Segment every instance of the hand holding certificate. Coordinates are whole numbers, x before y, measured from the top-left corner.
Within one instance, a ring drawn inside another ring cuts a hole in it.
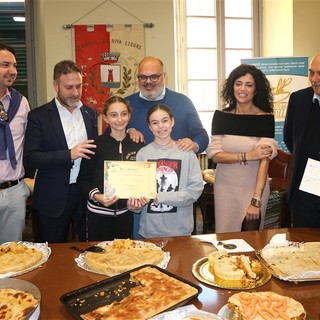
[[[131,197],[136,198],[145,197],[153,200],[157,193],[156,184],[156,162],[115,161],[106,160],[104,163],[104,196],[109,197],[116,195],[121,199],[127,199]]]

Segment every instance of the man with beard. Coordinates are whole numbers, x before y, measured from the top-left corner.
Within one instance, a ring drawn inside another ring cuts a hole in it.
[[[165,86],[166,71],[163,63],[160,59],[150,56],[145,58],[139,63],[138,70],[138,81],[139,91],[125,98],[131,103],[133,110],[130,122],[128,126],[128,131],[131,139],[137,142],[144,141],[148,144],[152,142],[154,137],[147,124],[147,115],[149,108],[158,103],[168,106],[172,112],[175,120],[175,124],[172,130],[172,139],[176,141],[176,144],[180,150],[187,151],[193,151],[196,153],[200,153],[206,150],[209,142],[209,138],[207,133],[202,124],[198,114],[191,100],[186,96],[180,93],[171,90]],[[139,224],[139,214],[134,214],[134,229],[133,233],[134,238],[140,238],[137,232]]]
[[[39,227],[39,233],[37,241],[53,243],[66,242],[70,223],[74,223],[77,237],[81,242],[86,240],[85,232],[86,216],[85,202],[77,184],[77,178],[82,158],[90,159],[90,155],[94,154],[94,139],[97,135],[97,113],[95,109],[85,105],[80,101],[82,93],[82,70],[73,61],[65,60],[55,64],[53,75],[53,86],[56,92],[56,97],[50,102],[33,110],[29,113],[25,139],[24,156],[25,167],[29,170],[37,170],[32,205],[36,211]]]
[[[191,150],[197,153],[201,153],[207,148],[209,141],[208,135],[201,122],[198,114],[191,100],[186,96],[180,93],[171,90],[165,87],[165,83],[166,73],[163,62],[158,58],[150,56],[145,58],[139,63],[138,70],[138,81],[139,91],[125,98],[131,102],[133,110],[131,120],[128,126],[130,137],[135,141],[144,141],[147,143],[153,142],[153,136],[146,122],[146,118],[149,108],[158,103],[164,104],[170,108],[175,118],[175,125],[172,132],[172,138],[177,142],[177,146],[182,150],[187,151]]]
[[[24,136],[29,106],[27,99],[16,90],[12,88],[17,76],[17,67],[16,54],[13,48],[4,44],[0,44],[0,244],[10,241],[18,241],[22,240],[22,236],[25,225],[26,203],[29,193],[29,189],[22,179],[25,173],[22,161]]]

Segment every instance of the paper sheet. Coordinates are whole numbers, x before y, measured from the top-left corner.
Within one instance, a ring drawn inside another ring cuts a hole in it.
[[[317,161],[309,158],[307,162],[307,163],[301,183],[299,190],[304,191],[317,196],[320,196],[320,161]]]
[[[216,239],[216,234],[209,234],[205,235],[200,235],[192,236],[202,241],[211,243],[215,246],[217,250],[224,250],[228,252],[229,253],[244,252],[248,252],[256,250],[245,241],[246,240],[240,239],[235,239],[221,240],[222,244],[218,244],[220,241]],[[233,249],[228,249],[224,248],[223,244],[235,244],[237,248]]]

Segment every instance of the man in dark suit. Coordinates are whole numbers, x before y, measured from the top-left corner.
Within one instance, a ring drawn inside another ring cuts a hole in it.
[[[312,86],[292,93],[289,100],[284,127],[284,140],[293,157],[293,169],[291,181],[288,194],[288,200],[292,213],[293,227],[320,227],[320,196],[300,190],[300,185],[309,158],[315,160],[320,161],[320,132],[319,128],[320,122],[320,109],[319,105],[320,97],[320,53],[311,59],[309,70],[309,79]]]
[[[29,112],[24,149],[24,164],[27,170],[37,170],[32,204],[37,213],[40,234],[38,240],[42,242],[46,241],[50,243],[66,242],[70,223],[74,223],[77,236],[80,241],[86,240],[85,234],[86,212],[83,198],[77,184],[77,178],[82,158],[90,159],[90,155],[94,153],[93,138],[97,136],[97,114],[96,110],[81,103],[82,85],[82,70],[73,61],[65,60],[56,64],[54,68],[53,85],[57,95],[52,101]]]

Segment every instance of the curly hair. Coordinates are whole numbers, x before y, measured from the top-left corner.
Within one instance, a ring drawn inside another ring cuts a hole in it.
[[[254,105],[265,112],[269,113],[273,113],[273,95],[271,89],[270,83],[264,73],[259,69],[252,65],[246,64],[241,64],[231,72],[228,78],[226,79],[221,92],[221,96],[223,100],[223,105],[226,106],[225,110],[228,111],[235,109],[236,105],[236,99],[234,95],[234,85],[235,81],[246,74],[250,74],[254,79],[256,87],[256,93],[254,96],[253,101]]]

